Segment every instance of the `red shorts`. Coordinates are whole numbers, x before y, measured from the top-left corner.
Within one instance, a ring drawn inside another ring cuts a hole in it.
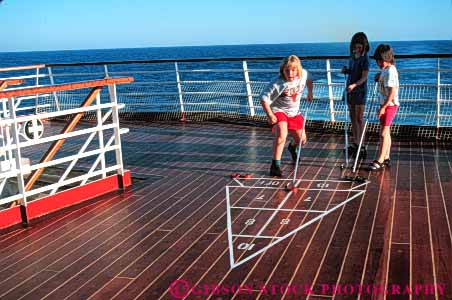
[[[399,106],[395,105],[393,106],[387,106],[385,110],[385,112],[380,118],[380,125],[383,126],[388,126],[392,125],[393,119],[395,118],[398,107]]]
[[[273,114],[277,117],[278,123],[282,122],[286,122],[287,124],[288,130],[299,130],[303,129],[303,125],[304,121],[303,116],[299,114],[293,117],[288,117],[285,113],[281,112],[277,112]]]

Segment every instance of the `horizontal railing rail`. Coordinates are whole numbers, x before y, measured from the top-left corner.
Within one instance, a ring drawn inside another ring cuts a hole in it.
[[[176,59],[138,60],[110,61],[87,62],[69,63],[64,63],[46,64],[45,67],[59,67],[70,66],[105,65],[128,64],[145,64],[176,63],[210,62],[230,62],[253,61],[269,61],[282,60],[284,56],[275,56],[271,57],[240,57],[218,58],[198,58]],[[452,54],[400,54],[395,56],[396,59],[442,58],[452,58]],[[348,59],[350,56],[342,55],[334,55],[312,56],[305,56],[299,55],[300,59],[305,60]],[[369,57],[373,60],[373,55]]]

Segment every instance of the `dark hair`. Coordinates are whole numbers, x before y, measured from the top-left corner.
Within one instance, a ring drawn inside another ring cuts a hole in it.
[[[368,53],[370,49],[367,37],[365,33],[363,32],[358,32],[353,35],[353,36],[350,43],[350,54],[353,54],[353,48],[355,44],[359,44],[363,45],[363,47],[364,53]]]
[[[374,55],[374,59],[377,60],[382,60],[389,63],[394,64],[395,62],[395,60],[393,50],[390,45],[386,44],[380,44],[376,49]]]

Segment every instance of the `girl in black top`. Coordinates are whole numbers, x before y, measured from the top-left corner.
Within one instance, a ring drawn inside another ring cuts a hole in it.
[[[349,149],[350,156],[356,154],[364,126],[363,116],[366,102],[367,92],[367,80],[369,69],[369,59],[367,54],[370,49],[367,37],[364,32],[357,32],[352,38],[350,44],[350,58],[348,67],[344,66],[341,73],[348,74],[348,78],[346,83],[347,103],[349,110],[352,127],[352,143]],[[365,153],[365,148],[362,148]]]

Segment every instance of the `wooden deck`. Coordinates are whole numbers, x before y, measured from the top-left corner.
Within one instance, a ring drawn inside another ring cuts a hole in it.
[[[358,172],[371,182],[365,186],[365,193],[241,265],[231,269],[227,228],[226,185],[234,183],[228,175],[232,173],[249,173],[258,178],[268,178],[272,138],[269,129],[211,123],[191,124],[152,123],[145,126],[135,125],[123,139],[125,163],[137,180],[131,189],[123,193],[111,194],[33,223],[29,228],[0,233],[0,300],[69,299],[148,299],[409,299],[452,299],[452,150],[450,145],[419,141],[393,140],[392,154],[393,166],[378,173]],[[312,133],[303,151],[298,177],[308,180],[333,180],[341,178],[342,136]],[[315,181],[305,181],[302,189],[288,201],[298,208],[325,210],[342,201],[338,192],[319,193],[315,191]],[[244,222],[253,218],[258,229],[266,219],[259,209],[231,215],[233,230],[250,229]],[[309,221],[308,213],[286,211],[283,219],[290,219],[292,229]],[[288,195],[287,191],[275,190],[259,204],[261,208],[272,207]],[[279,216],[265,231],[276,236],[285,230]],[[286,150],[282,167],[286,177],[291,177],[293,168]],[[259,199],[252,188],[240,195],[238,201]],[[374,157],[376,143],[369,145],[369,159]],[[236,259],[249,254],[242,248]],[[313,193],[309,203],[305,201],[307,193]],[[329,188],[340,189],[339,182]]]

